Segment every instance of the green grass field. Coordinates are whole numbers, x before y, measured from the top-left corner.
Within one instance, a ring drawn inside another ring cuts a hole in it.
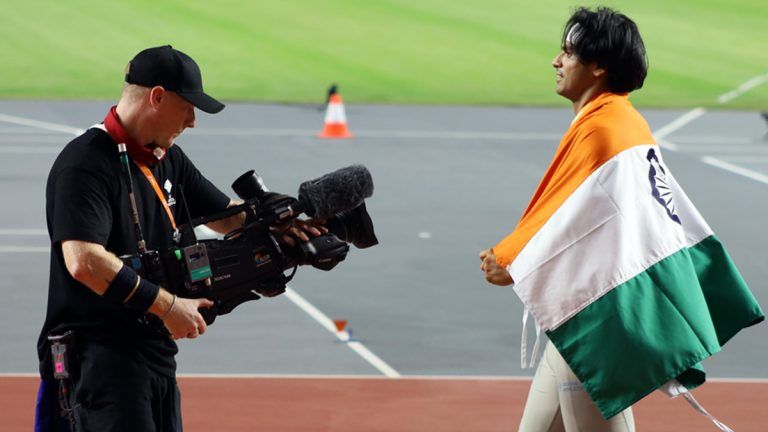
[[[169,43],[193,56],[201,66],[208,92],[225,100],[296,102],[322,102],[328,84],[338,83],[347,102],[519,105],[563,105],[563,101],[554,93],[554,74],[550,61],[558,51],[561,28],[576,2],[552,0],[524,1],[496,0],[353,0],[219,1],[166,0],[95,1],[72,0],[11,2],[6,0],[0,20],[0,98],[115,99],[119,92],[126,62],[142,48]],[[768,108],[768,83],[722,106],[715,99],[753,77],[768,73],[767,21],[768,3],[764,0],[647,0],[601,2],[621,9],[638,23],[646,42],[651,68],[645,87],[632,97],[638,106],[679,107],[702,106],[753,109]]]

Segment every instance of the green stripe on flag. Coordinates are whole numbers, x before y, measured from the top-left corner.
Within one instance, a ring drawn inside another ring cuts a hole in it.
[[[681,250],[656,263],[632,279],[616,287],[577,314],[548,335],[580,380],[606,419],[617,414],[673,378],[692,389],[704,382],[705,375],[698,362],[719,351],[722,344],[743,328],[763,320],[763,313],[719,240],[713,235],[690,248]]]
[[[707,301],[712,320],[715,324],[719,342],[722,346],[742,329],[760,322],[764,320],[764,313],[741,276],[727,252],[720,242],[715,236],[711,236],[689,250]]]

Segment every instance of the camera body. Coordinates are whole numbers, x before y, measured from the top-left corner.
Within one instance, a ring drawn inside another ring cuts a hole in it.
[[[282,294],[298,267],[306,264],[325,271],[330,270],[346,258],[350,242],[360,248],[370,247],[378,243],[364,202],[353,208],[325,220],[329,233],[290,246],[279,241],[280,231],[311,206],[304,200],[267,191],[261,180],[253,171],[249,171],[235,181],[232,188],[245,202],[216,214],[192,220],[181,226],[176,246],[164,251],[149,251],[138,254],[121,256],[122,261],[147,279],[159,284],[179,296],[189,298],[206,298],[215,302],[213,307],[200,310],[206,322],[210,325],[217,316],[227,314],[243,302]],[[219,239],[196,239],[195,227],[243,213],[246,215],[244,225]]]

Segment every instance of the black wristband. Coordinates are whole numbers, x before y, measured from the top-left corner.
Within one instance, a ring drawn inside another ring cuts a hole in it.
[[[140,281],[139,285],[132,296],[125,303],[127,307],[145,313],[147,312],[154,302],[158,295],[160,288],[159,286],[142,278]]]
[[[106,298],[112,301],[122,304],[136,286],[139,277],[135,271],[131,267],[124,265],[116,275],[108,286],[103,295]]]

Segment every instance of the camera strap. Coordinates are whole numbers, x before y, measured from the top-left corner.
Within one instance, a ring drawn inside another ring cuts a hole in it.
[[[134,160],[134,162],[140,169],[154,190],[165,210],[174,231],[174,235],[179,232],[173,214],[165,197],[150,168],[145,163]],[[119,137],[115,137],[107,128],[105,124],[96,124],[91,127],[93,128],[97,128],[107,133],[111,138],[117,142],[120,141]]]
[[[167,201],[163,193],[150,168],[145,164],[134,161],[140,169],[154,190],[164,208],[167,215],[174,230],[174,232],[178,232],[178,229],[173,214]]]

